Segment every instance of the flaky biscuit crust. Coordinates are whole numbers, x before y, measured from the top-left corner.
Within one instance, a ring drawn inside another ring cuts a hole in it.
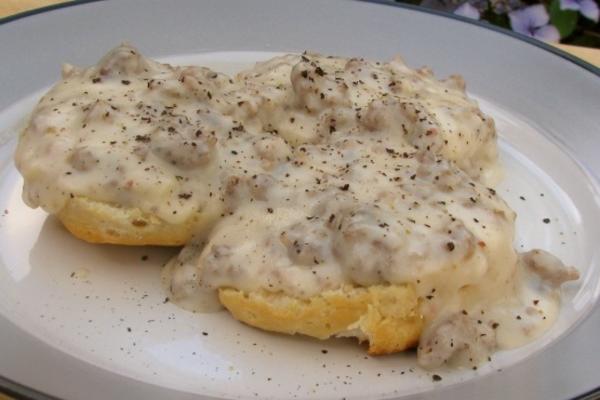
[[[57,215],[65,227],[76,237],[91,243],[97,243],[127,245],[145,245],[178,246],[188,243],[194,234],[201,231],[202,227],[209,225],[212,219],[208,213],[200,213],[181,224],[172,224],[137,208],[126,208],[97,201],[84,197],[74,197],[68,201],[66,205]]]
[[[419,312],[419,301],[413,287],[408,285],[376,285],[369,287],[359,287],[345,286],[339,289],[327,291],[307,299],[299,299],[280,293],[272,293],[264,291],[246,293],[236,289],[226,288],[219,290],[219,300],[235,318],[247,324],[261,329],[288,334],[301,334],[321,339],[326,339],[332,336],[357,337],[361,341],[368,341],[368,353],[372,355],[395,353],[414,347],[418,342],[423,326],[423,319]]]

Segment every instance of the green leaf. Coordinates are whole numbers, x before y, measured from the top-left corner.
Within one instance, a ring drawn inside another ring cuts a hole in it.
[[[560,0],[552,0],[550,7],[550,21],[558,30],[562,39],[572,34],[576,27],[578,18],[578,12],[573,10],[560,10]]]
[[[600,48],[600,38],[594,36],[582,34],[575,37],[571,40],[568,41],[568,44],[580,46],[596,48]]]
[[[510,25],[508,17],[506,14],[500,15],[495,13],[490,9],[489,8],[484,11],[482,18],[484,20],[486,20],[495,25],[508,29],[510,29]]]

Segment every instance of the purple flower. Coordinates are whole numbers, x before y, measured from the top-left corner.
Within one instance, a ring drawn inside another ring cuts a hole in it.
[[[541,3],[518,10],[509,13],[510,24],[513,31],[542,40],[552,42],[558,42],[560,38],[560,34],[555,26],[549,24],[550,19],[545,7]]]
[[[594,0],[560,0],[560,10],[572,10],[579,11],[585,17],[595,22],[599,22],[599,10],[598,6]]]
[[[464,2],[464,3],[454,10],[454,14],[462,16],[468,18],[479,20],[480,18],[480,13],[478,9],[473,6],[468,2]]]

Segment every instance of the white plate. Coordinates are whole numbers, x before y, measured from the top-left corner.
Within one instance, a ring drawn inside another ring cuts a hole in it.
[[[590,313],[600,293],[600,254],[595,242],[600,235],[599,185],[592,175],[600,173],[600,162],[594,155],[600,148],[600,80],[591,72],[542,49],[474,25],[408,9],[352,2],[327,2],[314,7],[302,2],[217,3],[128,1],[116,3],[97,3],[61,9],[0,26],[0,54],[6,55],[0,71],[13,79],[0,82],[0,127],[2,142],[0,153],[0,376],[55,396],[67,398],[190,398],[201,396],[248,398],[339,398],[394,397],[426,392],[436,398],[484,397],[489,398],[569,398],[593,389],[600,383],[600,346],[595,338],[600,331],[600,312],[573,330]],[[20,198],[21,181],[11,162],[17,127],[38,96],[30,94],[55,81],[61,60],[88,65],[121,40],[129,40],[150,56],[172,55],[171,61],[199,63],[230,71],[271,55],[265,51],[297,51],[308,49],[337,54],[385,58],[400,52],[412,66],[428,64],[441,76],[457,71],[465,76],[471,93],[480,100],[482,108],[496,118],[507,177],[499,192],[519,214],[517,246],[547,248],[583,272],[581,281],[566,288],[562,316],[550,332],[528,347],[498,354],[493,362],[476,371],[444,371],[442,382],[432,383],[431,374],[416,368],[410,354],[377,358],[365,357],[362,349],[343,339],[325,342],[264,333],[241,325],[224,313],[193,315],[165,302],[159,279],[160,265],[173,254],[174,250],[88,245],[69,236],[54,219],[24,206]]]

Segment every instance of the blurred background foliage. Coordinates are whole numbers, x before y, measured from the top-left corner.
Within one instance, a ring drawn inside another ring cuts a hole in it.
[[[598,15],[598,0],[482,0],[394,0],[397,2],[417,5],[433,9],[457,14],[469,18],[478,19],[529,36],[542,40],[580,46],[600,48],[600,27]]]

